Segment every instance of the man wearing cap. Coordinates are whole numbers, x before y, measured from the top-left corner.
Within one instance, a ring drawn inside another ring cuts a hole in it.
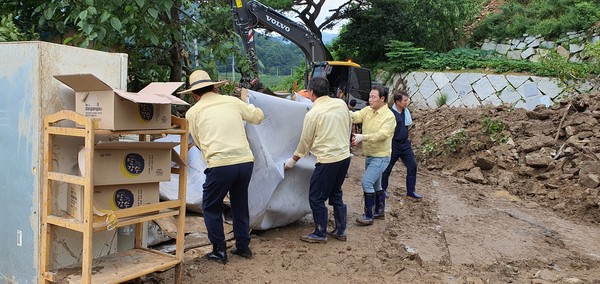
[[[179,94],[191,94],[196,102],[186,113],[186,118],[189,122],[190,132],[195,143],[201,151],[208,168],[204,171],[206,179],[203,185],[203,202],[202,207],[209,240],[213,246],[213,251],[205,256],[209,259],[225,264],[227,260],[226,245],[223,226],[223,199],[229,191],[233,221],[233,228],[236,246],[230,253],[247,258],[252,258],[252,252],[249,247],[250,240],[248,198],[248,186],[252,175],[254,160],[246,135],[243,121],[253,124],[260,124],[264,117],[263,111],[235,97],[221,95],[215,92],[217,87],[223,85],[225,81],[213,82],[206,71],[198,70],[192,73],[189,78],[189,88]]]
[[[309,82],[308,94],[310,99],[314,104],[305,116],[303,128],[299,143],[292,157],[287,160],[284,166],[286,170],[293,168],[299,159],[307,155],[309,151],[318,158],[310,181],[309,196],[309,204],[312,211],[315,228],[313,233],[301,237],[302,241],[314,243],[326,243],[328,234],[334,238],[343,241],[347,239],[345,231],[347,215],[347,208],[342,199],[342,186],[350,164],[349,142],[351,123],[351,118],[345,102],[339,99],[328,97],[329,84],[326,78],[319,77],[313,77]],[[325,205],[327,199],[334,209],[335,229],[331,232],[327,232],[328,211]]]

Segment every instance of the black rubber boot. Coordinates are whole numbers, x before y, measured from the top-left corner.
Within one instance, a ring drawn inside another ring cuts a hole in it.
[[[376,191],[375,194],[376,204],[375,202],[374,217],[376,219],[385,219],[385,200],[386,198],[385,193],[382,189],[382,191]]]
[[[415,193],[416,181],[416,176],[407,176],[406,178],[407,196],[410,197],[417,199],[421,199],[423,197]]]
[[[347,225],[347,205],[342,205],[344,206],[334,207],[334,211],[335,227],[331,232],[328,232],[328,235],[338,240],[343,241],[347,241],[347,237],[345,232]]]
[[[360,225],[366,226],[368,225],[372,225],[374,216],[373,211],[375,203],[375,193],[364,193],[364,214],[356,219],[356,222]]]
[[[328,216],[327,214],[327,210],[323,213],[316,214],[313,211],[313,219],[315,223],[315,228],[314,232],[308,235],[301,237],[301,240],[306,242],[313,243],[327,243],[327,231],[326,233]]]
[[[227,257],[226,246],[224,245],[213,245],[213,251],[207,254],[206,257],[209,260],[219,262],[225,265],[228,261]]]
[[[249,247],[243,250],[241,249],[235,248],[230,251],[230,252],[235,255],[237,255],[243,257],[247,259],[251,259],[253,256],[253,254]]]

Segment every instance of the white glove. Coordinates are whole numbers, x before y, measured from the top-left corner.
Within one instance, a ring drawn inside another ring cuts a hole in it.
[[[288,158],[284,164],[284,169],[286,170],[294,168],[295,164],[296,166],[297,160],[296,162],[293,158],[289,158],[289,160]]]
[[[357,144],[363,141],[364,140],[364,136],[361,134],[354,134],[354,143]]]

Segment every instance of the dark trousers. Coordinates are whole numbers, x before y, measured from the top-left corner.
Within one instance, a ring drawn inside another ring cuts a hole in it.
[[[233,218],[233,226],[234,236],[236,240],[236,247],[243,250],[248,248],[250,240],[249,227],[248,186],[251,178],[253,167],[253,162],[239,164],[205,169],[206,180],[203,186],[203,202],[202,206],[205,224],[207,228],[209,241],[214,245],[225,245],[225,240],[223,224],[223,210],[224,212],[223,199],[229,191],[230,196],[231,207]]]
[[[310,180],[309,203],[314,216],[327,216],[327,209],[324,202],[329,199],[329,205],[336,207],[342,206],[344,205],[342,197],[342,185],[345,179],[346,174],[349,168],[351,158],[350,157],[341,161],[333,163],[318,163],[315,165],[315,169]]]
[[[407,177],[412,176],[416,177],[417,173],[417,164],[410,140],[408,140],[400,145],[393,145],[391,157],[390,162],[388,166],[382,175],[382,188],[386,191],[388,187],[389,177],[394,166],[400,158],[407,169]]]

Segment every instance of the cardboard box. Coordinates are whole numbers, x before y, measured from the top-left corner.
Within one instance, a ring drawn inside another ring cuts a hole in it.
[[[177,152],[172,149],[180,143],[174,142],[102,142],[94,145],[93,170],[93,182],[95,186],[104,185],[148,183],[152,182],[169,181],[171,177],[172,160],[180,165],[184,164]],[[78,158],[79,167],[81,175],[85,176],[85,147],[79,151]]]
[[[91,74],[75,74],[73,75],[55,75],[54,77],[75,91],[75,105],[77,113],[96,119],[98,129],[121,130],[152,129],[166,129],[171,128],[171,104],[188,105],[185,101],[170,95],[181,86],[183,82],[152,83],[137,93],[133,93],[113,88]]]
[[[117,211],[123,209],[141,206],[142,205],[151,204],[159,202],[159,182],[154,183],[132,184],[121,185],[95,186],[93,192],[94,205],[98,209]],[[78,220],[83,220],[83,187],[79,185],[69,184],[69,197],[67,207],[67,213]],[[104,219],[100,218],[101,212],[95,212],[94,220],[101,221]]]

